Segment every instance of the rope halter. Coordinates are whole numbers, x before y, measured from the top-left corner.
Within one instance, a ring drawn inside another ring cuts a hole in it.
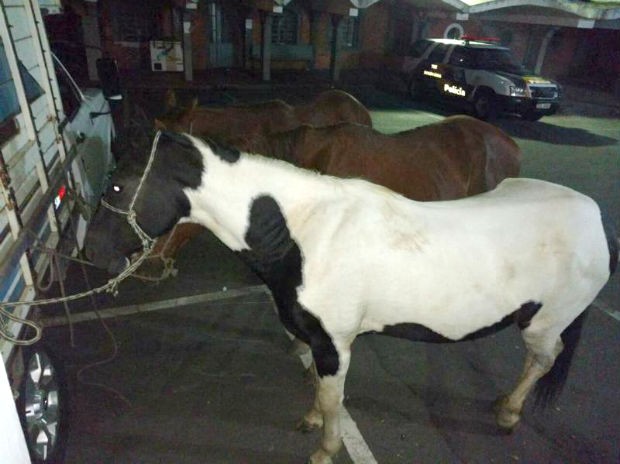
[[[155,242],[137,223],[134,207],[140,191],[151,169],[156,149],[161,132],[159,130],[154,139],[149,159],[137,188],[127,210],[122,210],[111,205],[102,198],[101,202],[102,206],[116,213],[128,216],[127,220],[142,242],[143,249],[141,255],[123,271],[118,275],[112,278],[105,284],[99,287],[75,294],[54,298],[4,302],[0,302],[0,338],[4,338],[17,345],[31,345],[42,338],[42,328],[38,323],[16,316],[6,308],[22,305],[41,305],[72,301],[94,294],[106,291],[116,295],[119,284],[136,270],[149,255]],[[15,338],[2,323],[2,317],[17,323],[27,325],[35,331],[35,335],[26,340]]]
[[[102,206],[111,211],[118,214],[127,216],[127,220],[130,225],[136,234],[140,238],[143,248],[143,255],[147,255],[147,247],[149,253],[153,246],[155,241],[139,225],[136,218],[135,205],[139,194],[153,165],[156,150],[161,132],[162,131],[158,131],[155,136],[148,161],[142,176],[130,203],[127,210],[120,209],[110,204],[102,198],[101,203]]]

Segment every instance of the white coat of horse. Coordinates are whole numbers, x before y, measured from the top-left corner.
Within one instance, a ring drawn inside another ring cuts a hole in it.
[[[514,322],[518,324],[527,349],[525,368],[513,392],[498,401],[497,420],[500,426],[511,429],[519,420],[524,400],[538,380],[545,396],[552,397],[565,379],[584,312],[608,280],[618,261],[618,242],[604,223],[597,203],[570,188],[532,179],[507,179],[491,192],[460,200],[422,203],[410,200],[366,181],[323,176],[279,161],[220,147],[190,136],[162,133],[155,142],[152,167],[145,177],[133,207],[140,227],[151,236],[159,236],[180,220],[201,223],[238,254],[256,271],[272,292],[280,318],[287,329],[310,346],[318,372],[317,393],[313,408],[303,418],[303,428],[323,428],[322,443],[309,462],[327,464],[342,445],[338,415],[351,355],[351,344],[357,335],[374,331],[421,341],[448,342],[479,337]],[[87,253],[97,265],[110,268],[141,245],[122,215],[101,207],[87,236]],[[118,209],[127,209],[144,168],[129,173],[120,168],[104,200]]]

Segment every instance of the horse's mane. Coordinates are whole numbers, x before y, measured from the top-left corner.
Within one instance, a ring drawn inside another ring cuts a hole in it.
[[[243,135],[228,142],[242,151],[262,155],[271,158],[283,160],[291,162],[293,158],[292,155],[296,146],[296,140],[304,126],[287,131],[269,134],[262,133],[252,136]]]

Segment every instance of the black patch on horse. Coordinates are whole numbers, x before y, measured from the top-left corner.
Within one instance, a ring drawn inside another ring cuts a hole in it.
[[[493,325],[483,328],[471,333],[460,339],[456,340],[448,338],[420,324],[412,323],[404,323],[387,326],[380,332],[369,332],[383,334],[411,340],[433,343],[449,343],[463,341],[472,340],[488,336],[516,323],[522,331],[529,326],[532,319],[542,307],[542,303],[537,303],[530,301],[523,304],[519,309],[508,315]]]
[[[288,331],[311,346],[319,376],[335,375],[339,367],[338,353],[330,337],[323,328],[319,320],[300,305],[298,301],[297,288],[302,282],[302,257],[300,248],[292,238],[285,219],[277,202],[271,196],[261,196],[254,200],[250,209],[249,226],[244,239],[251,248],[237,253],[250,266],[271,290],[282,322]]]
[[[203,158],[201,152],[187,136],[167,131],[162,131],[158,143],[156,157],[152,170],[149,176],[153,177],[155,188],[150,188],[148,193],[153,196],[154,203],[163,209],[157,212],[152,211],[153,215],[162,217],[167,216],[166,209],[170,207],[175,209],[174,217],[163,230],[156,230],[154,235],[160,235],[169,230],[177,223],[180,218],[190,216],[190,203],[183,191],[184,188],[196,189],[201,185],[204,166]]]

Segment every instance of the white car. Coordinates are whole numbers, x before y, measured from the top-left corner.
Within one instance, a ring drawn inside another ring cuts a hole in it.
[[[71,130],[64,133],[75,138],[74,142],[78,152],[78,162],[73,171],[76,178],[81,184],[83,198],[88,206],[95,208],[98,204],[110,173],[115,168],[115,161],[112,151],[112,142],[115,136],[115,130],[110,105],[102,90],[98,88],[81,89],[76,83],[59,59],[53,56],[55,70],[66,120],[61,124],[70,124]],[[81,247],[88,217],[86,213],[79,224],[78,241]]]
[[[49,80],[50,86],[40,79],[36,80],[22,63],[23,56],[17,56],[20,78],[14,68],[7,72],[5,48],[0,48],[0,60],[5,70],[6,84],[3,95],[12,109],[3,112],[3,122],[9,129],[0,141],[3,155],[14,162],[4,165],[3,177],[8,195],[0,204],[0,300],[5,301],[28,301],[39,296],[32,276],[49,275],[62,280],[62,275],[48,271],[51,264],[49,257],[37,251],[39,240],[48,247],[69,255],[82,247],[91,213],[97,205],[115,164],[112,147],[115,130],[109,103],[100,89],[81,89],[60,61],[52,55],[54,75],[45,67],[45,79]],[[0,337],[0,348],[31,460],[38,464],[62,463],[67,435],[66,413],[68,409],[67,393],[62,371],[53,354],[42,341],[27,347],[16,346]],[[0,314],[0,327],[2,334],[20,338],[32,335],[21,324],[10,321]],[[33,318],[29,305],[9,309],[18,318]],[[0,461],[7,457],[0,452]],[[57,90],[54,84],[54,77],[58,84]],[[54,214],[49,214],[53,204]],[[30,259],[23,260],[26,253]]]

